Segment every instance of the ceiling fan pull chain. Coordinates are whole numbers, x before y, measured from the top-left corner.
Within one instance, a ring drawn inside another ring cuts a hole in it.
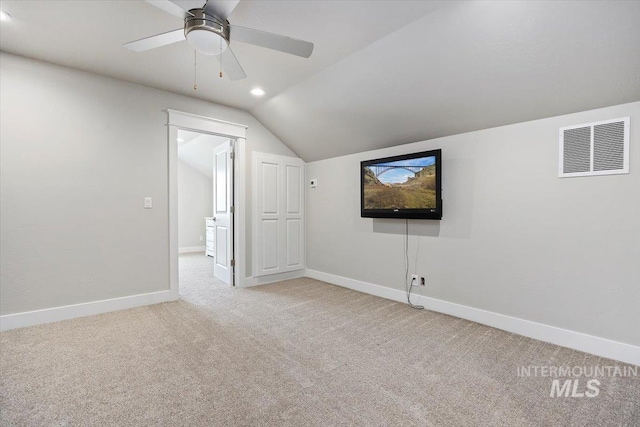
[[[194,88],[193,86],[194,91],[197,90],[197,52],[198,51],[194,50]]]
[[[219,77],[221,78],[223,77],[222,68],[221,69],[222,63],[222,41],[220,41],[220,49],[219,62],[220,68]]]

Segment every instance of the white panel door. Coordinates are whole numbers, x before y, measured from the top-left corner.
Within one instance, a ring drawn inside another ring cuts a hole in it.
[[[214,148],[213,183],[214,192],[213,197],[214,225],[214,276],[226,284],[233,285],[233,268],[232,264],[233,256],[233,163],[232,155],[233,149],[232,141],[228,141]]]
[[[305,165],[301,159],[254,152],[253,173],[254,181],[253,186],[254,214],[254,277],[303,269],[305,265],[304,193]]]
[[[285,194],[284,207],[284,220],[282,238],[285,243],[283,265],[283,271],[292,271],[304,268],[304,259],[303,255],[305,250],[304,243],[303,213],[304,199],[304,163],[299,159],[286,158],[283,165],[284,173],[284,190]]]
[[[263,275],[279,272],[281,256],[279,248],[280,244],[279,238],[281,225],[280,220],[281,213],[280,202],[282,191],[281,178],[281,164],[277,158],[261,157],[257,162],[257,190],[254,194],[258,197],[257,209],[259,216],[257,223],[257,245],[259,272]]]

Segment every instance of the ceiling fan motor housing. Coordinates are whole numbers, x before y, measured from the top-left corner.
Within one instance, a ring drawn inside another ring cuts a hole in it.
[[[203,9],[193,9],[189,11],[192,14],[185,18],[184,36],[195,49],[204,54],[211,55],[217,55],[222,53],[228,47],[230,38],[230,23],[226,20],[222,20],[213,16],[205,14]]]

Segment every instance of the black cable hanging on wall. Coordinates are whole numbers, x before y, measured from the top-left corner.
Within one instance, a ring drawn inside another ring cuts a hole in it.
[[[408,219],[405,219],[404,252],[405,258],[404,257],[405,265],[405,290],[407,297],[407,301],[409,306],[415,309],[424,309],[424,306],[419,305],[415,305],[412,303],[410,298],[411,294],[411,290],[413,286],[413,279],[409,282],[409,261],[408,252],[409,234]]]

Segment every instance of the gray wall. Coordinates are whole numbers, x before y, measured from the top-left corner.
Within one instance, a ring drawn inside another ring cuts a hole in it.
[[[247,112],[146,87],[42,62],[2,53],[0,57],[0,192],[0,314],[8,314],[169,289],[168,234],[167,115],[165,109],[169,108],[247,125],[247,167],[253,150],[291,156],[292,152]],[[153,196],[154,209],[143,210],[144,196]],[[248,248],[251,241],[250,210],[246,226]],[[246,183],[249,193],[251,179],[248,175]]]
[[[209,217],[213,216],[213,180],[191,167],[180,159],[178,162],[178,236],[179,248],[185,248],[205,246],[206,242],[206,230],[204,217]],[[200,242],[200,235],[204,240]]]
[[[442,221],[410,220],[410,270],[427,277],[427,288],[420,291],[426,296],[640,346],[640,309],[640,168],[640,102],[480,131],[309,163],[306,177],[319,179],[318,188],[308,190],[307,268],[397,289],[404,289],[403,247],[404,221],[360,218],[359,162],[380,157],[438,148],[443,149],[443,184],[444,216]],[[561,126],[631,116],[631,173],[626,175],[558,179],[558,131]]]

